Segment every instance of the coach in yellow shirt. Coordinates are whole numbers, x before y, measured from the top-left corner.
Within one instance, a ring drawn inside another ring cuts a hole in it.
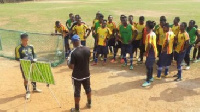
[[[103,20],[102,25],[102,26],[97,29],[97,43],[96,41],[97,47],[97,54],[93,64],[91,65],[97,65],[98,58],[99,54],[105,55],[104,56],[104,60],[103,65],[104,65],[106,64],[108,51],[107,42],[109,39],[109,35],[113,34],[112,33],[108,27],[106,26],[107,24],[107,20]]]
[[[78,35],[79,36],[81,41],[81,45],[86,46],[86,40],[90,34],[91,31],[89,27],[81,22],[81,18],[79,16],[78,22],[77,20],[78,24],[74,26],[72,30],[73,30],[73,33]]]

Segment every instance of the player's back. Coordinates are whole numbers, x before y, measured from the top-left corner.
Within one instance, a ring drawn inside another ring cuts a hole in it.
[[[80,79],[87,77],[89,77],[90,74],[89,69],[89,62],[90,54],[90,50],[89,48],[84,46],[79,46],[81,47],[77,47],[72,53],[71,57],[74,64],[73,76],[74,77]]]

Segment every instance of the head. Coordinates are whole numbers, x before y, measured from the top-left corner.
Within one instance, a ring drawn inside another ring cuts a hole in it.
[[[163,28],[164,23],[165,24],[166,24],[166,20],[162,20],[161,19],[160,24]]]
[[[96,19],[99,19],[99,15],[101,14],[99,10],[96,14]]]
[[[80,42],[80,37],[79,36],[75,34],[75,35],[72,36],[71,41],[73,45],[74,48],[75,46],[75,48],[81,45]]]
[[[140,16],[139,19],[139,24],[144,24],[144,20],[145,20],[144,16]]]
[[[79,15],[75,15],[75,21],[79,21],[78,20],[80,16]]]
[[[81,25],[81,20],[82,22],[81,18],[80,16],[77,22],[78,25]]]
[[[111,22],[112,22],[113,18],[113,16],[111,15],[108,16],[108,21]]]
[[[129,15],[128,20],[130,22],[134,21],[133,20],[133,15]]]
[[[184,32],[187,26],[187,23],[186,22],[182,22],[180,26],[180,31],[183,32]]]
[[[175,17],[173,23],[174,21],[175,26],[176,24],[177,26],[180,21],[180,18],[179,17]]]
[[[153,30],[154,26],[156,25],[154,21],[148,21],[146,25],[147,31],[151,32],[149,31]]]
[[[125,15],[123,19],[122,17],[122,24],[125,26],[127,26],[128,22],[127,24],[127,17]]]
[[[102,27],[103,28],[105,28],[107,24],[107,20],[103,20]]]
[[[194,20],[190,20],[189,23],[189,27],[191,28],[195,26],[195,21]]]
[[[29,41],[28,36],[28,34],[24,33],[20,35],[21,40],[21,44],[24,46],[27,46],[28,44],[28,39]]]
[[[59,27],[60,29],[61,25],[60,21],[56,21],[55,24],[58,29]]]
[[[73,13],[70,13],[69,16],[70,20],[73,15]]]
[[[124,20],[125,15],[121,15],[120,18],[121,23],[123,18]]]
[[[163,26],[163,31],[165,32],[169,32],[169,23],[165,23]]]
[[[101,14],[100,16],[99,14],[99,22],[102,23],[104,18],[105,17]]]

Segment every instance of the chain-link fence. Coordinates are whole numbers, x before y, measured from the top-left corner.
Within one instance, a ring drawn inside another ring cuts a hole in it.
[[[54,67],[64,62],[65,57],[64,54],[64,45],[63,38],[60,36],[52,36],[49,34],[34,33],[26,32],[29,36],[29,44],[34,46],[35,51],[37,56],[38,61],[41,61],[50,62],[53,67]],[[15,59],[15,49],[20,43],[20,34],[25,32],[10,30],[0,29],[0,57],[3,57],[11,59]]]

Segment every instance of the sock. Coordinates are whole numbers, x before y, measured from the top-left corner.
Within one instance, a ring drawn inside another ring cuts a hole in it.
[[[79,104],[75,104],[75,109],[78,110],[79,110]]]
[[[169,71],[169,66],[166,66],[165,69],[165,75],[168,75]]]
[[[93,51],[93,60],[95,60],[96,55],[96,51]]]
[[[157,77],[159,77],[160,79],[162,71],[162,67],[158,67],[157,73]]]
[[[114,53],[114,55],[113,59],[116,60],[116,53]]]
[[[26,91],[27,91],[27,85],[24,86]],[[29,87],[28,90],[29,92]]]
[[[127,64],[127,60],[128,59],[124,58],[125,63]]]
[[[104,58],[104,62],[108,61],[107,60],[107,58]]]
[[[31,82],[32,86],[33,86],[33,90],[36,89],[36,82]]]
[[[99,58],[95,58],[95,63],[97,63],[98,59]]]
[[[88,101],[88,104],[91,104],[91,99],[86,100]]]
[[[130,59],[130,64],[132,67],[133,63],[133,59]]]
[[[178,68],[178,78],[179,78],[183,77],[181,75],[182,71],[182,67],[180,65]]]

